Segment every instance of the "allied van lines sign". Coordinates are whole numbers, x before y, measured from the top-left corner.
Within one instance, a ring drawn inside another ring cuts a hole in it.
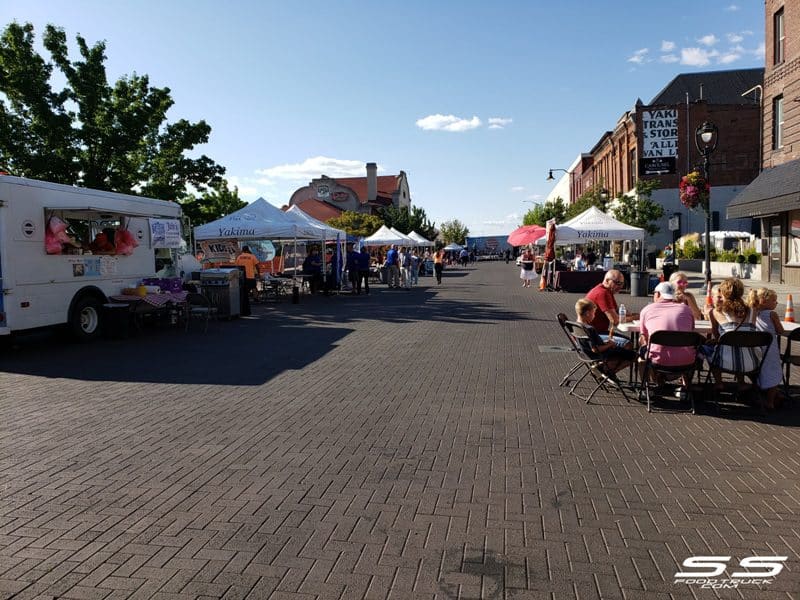
[[[676,160],[678,153],[678,111],[674,109],[663,109],[665,110],[642,111],[642,157],[640,163],[640,175],[671,174],[676,173]]]

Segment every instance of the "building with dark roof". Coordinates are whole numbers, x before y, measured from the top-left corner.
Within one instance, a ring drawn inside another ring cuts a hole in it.
[[[398,175],[378,176],[376,163],[366,163],[366,177],[332,178],[324,175],[312,180],[309,184],[298,189],[291,196],[289,206],[295,205],[314,218],[324,221],[339,216],[344,210],[375,215],[380,208],[391,206],[398,208],[409,207],[411,202],[407,174],[402,170]]]
[[[758,219],[762,241],[762,281],[800,285],[800,2],[787,0],[765,0],[766,44],[766,67],[761,96],[762,114],[761,130],[762,170],[758,177],[729,204],[727,211],[729,217],[750,217]]]
[[[713,230],[751,230],[751,220],[747,217],[727,217],[726,210],[729,202],[758,175],[759,165],[760,109],[758,103],[744,93],[762,83],[764,70],[755,68],[682,74],[677,75],[647,105],[638,99],[635,105],[620,116],[613,129],[604,132],[586,155],[581,155],[580,170],[574,164],[569,173],[572,202],[583,192],[599,186],[610,200],[621,195],[634,195],[638,178],[658,179],[660,186],[652,195],[652,200],[662,205],[665,213],[658,225],[660,231],[644,242],[650,251],[661,248],[686,233],[704,231],[705,215],[703,209],[689,210],[680,203],[678,185],[682,176],[699,167],[703,159],[695,144],[695,131],[704,121],[712,121],[718,126],[720,143],[713,156],[711,206]],[[677,229],[670,230],[669,223],[677,224]]]

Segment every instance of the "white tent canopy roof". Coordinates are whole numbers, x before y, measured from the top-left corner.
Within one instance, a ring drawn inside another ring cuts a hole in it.
[[[556,227],[556,243],[560,245],[579,244],[591,241],[631,240],[644,240],[646,230],[622,223],[595,207],[591,207],[584,212],[563,224]],[[542,245],[547,240],[545,235],[536,242]]]
[[[392,232],[386,225],[382,225],[380,229],[370,236],[363,240],[363,245],[382,246],[395,244],[398,245],[406,244],[407,240],[396,233]]]
[[[406,234],[404,234],[398,230],[393,227],[389,227],[390,231],[403,239],[403,244],[408,245],[415,245],[415,240]]]
[[[464,247],[456,243],[451,243],[444,247],[443,249],[447,251],[459,251],[464,249]]]
[[[256,240],[321,239],[319,230],[309,225],[303,225],[295,221],[278,208],[272,205],[262,198],[260,198],[246,206],[228,215],[217,220],[194,228],[195,240],[223,239]]]
[[[296,222],[305,225],[309,225],[320,230],[320,238],[331,239],[341,238],[343,241],[346,237],[346,232],[342,230],[333,227],[312,217],[300,209],[297,205],[293,205],[284,213]]]
[[[740,231],[710,231],[710,237],[715,238],[728,238],[747,239],[751,239],[755,237],[755,235],[748,232]]]
[[[421,235],[414,231],[412,231],[407,235],[415,241],[417,246],[434,246],[434,243],[428,240]]]

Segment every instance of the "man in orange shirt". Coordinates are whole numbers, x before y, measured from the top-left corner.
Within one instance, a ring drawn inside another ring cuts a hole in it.
[[[250,251],[249,246],[243,246],[242,251],[236,259],[235,264],[244,268],[245,274],[245,290],[240,302],[241,314],[246,316],[251,314],[250,308],[249,295],[252,290],[256,289],[258,273],[258,260]]]

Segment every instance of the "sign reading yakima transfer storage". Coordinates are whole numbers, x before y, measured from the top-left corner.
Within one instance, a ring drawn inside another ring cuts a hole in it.
[[[678,153],[678,111],[674,109],[660,109],[641,112],[642,147],[640,165],[640,175],[671,174],[676,173],[676,161]]]

